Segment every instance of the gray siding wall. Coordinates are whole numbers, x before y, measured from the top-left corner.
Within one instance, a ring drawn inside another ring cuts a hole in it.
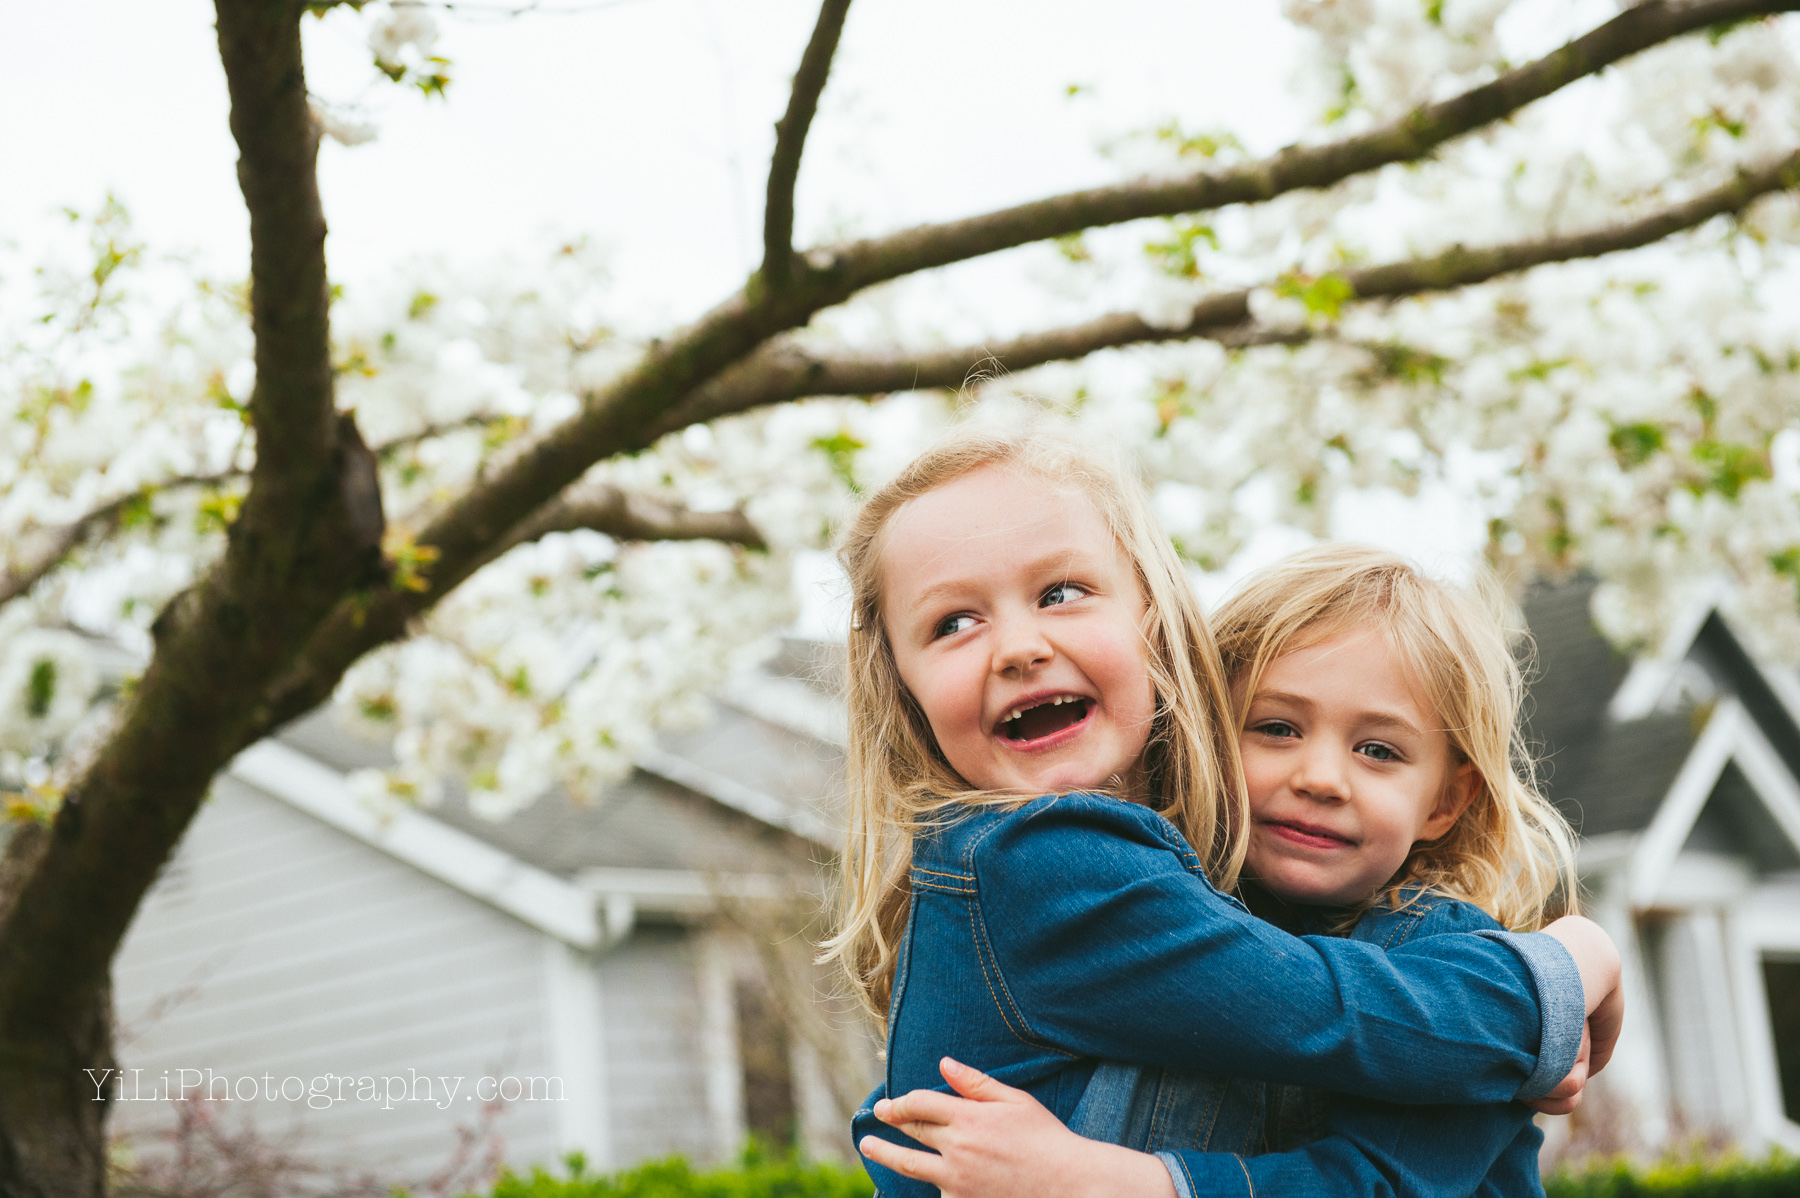
[[[554,1160],[558,1151],[556,1104],[518,1101],[487,1110],[472,1090],[478,1079],[554,1075],[546,1041],[546,955],[543,934],[245,785],[223,778],[139,912],[114,966],[121,1064],[152,1088],[165,1070],[198,1069],[241,1080],[332,1075],[463,1078],[453,1099],[434,1081],[434,1100],[392,1105],[348,1100],[319,1111],[288,1100],[218,1103],[213,1108],[223,1118],[248,1118],[300,1154],[404,1181],[423,1179],[451,1162],[461,1132],[479,1131],[478,1149],[497,1144],[514,1164]],[[113,1129],[142,1132],[170,1125],[173,1104],[150,1100],[115,1104]],[[333,1092],[354,1096],[354,1082]]]
[[[616,1161],[627,1162],[679,1153],[697,1161],[715,1161],[722,1155],[707,1096],[705,1030],[709,1018],[702,1005],[695,938],[680,928],[640,927],[628,941],[601,958],[598,965],[605,1010],[604,1045],[606,1101],[612,1124],[611,1144]]]

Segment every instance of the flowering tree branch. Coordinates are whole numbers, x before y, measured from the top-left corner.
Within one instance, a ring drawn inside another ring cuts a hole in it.
[[[214,486],[244,477],[240,471],[215,474],[175,477],[158,484],[131,492],[99,505],[67,524],[34,530],[24,535],[29,548],[20,563],[0,574],[0,605],[8,602],[29,590],[83,544],[116,531],[125,521],[128,512],[154,491]]]
[[[872,395],[904,390],[961,387],[979,370],[1017,371],[1049,362],[1078,359],[1102,350],[1132,345],[1205,338],[1230,348],[1305,337],[1252,325],[1249,288],[1210,294],[1197,302],[1190,320],[1173,328],[1154,325],[1135,312],[1116,312],[1060,329],[1028,334],[1011,340],[922,353],[823,354],[780,342],[764,348],[697,390],[667,419],[669,430],[780,401],[822,395]],[[1541,265],[1585,259],[1640,248],[1723,215],[1739,213],[1763,195],[1800,185],[1800,150],[1760,170],[1741,170],[1722,186],[1636,219],[1580,233],[1474,248],[1457,245],[1437,255],[1348,271],[1340,276],[1348,292],[1344,302],[1394,299],[1470,286]]]
[[[794,77],[788,108],[776,125],[777,139],[771,162],[765,207],[764,238],[765,254],[760,274],[769,287],[784,287],[791,276],[794,194],[804,143],[830,68],[851,0],[824,0],[811,38]]]
[[[760,551],[768,549],[766,540],[742,511],[697,512],[680,505],[629,493],[609,484],[578,483],[538,510],[531,518],[512,529],[500,545],[500,552],[555,532],[585,529],[601,532],[619,541],[716,540]]]
[[[1260,328],[1251,322],[1248,288],[1208,296],[1198,303],[1187,325],[1160,329],[1133,313],[1116,313],[1068,328],[1021,337],[1007,343],[909,355],[810,355],[788,344],[767,347],[688,396],[645,431],[651,438],[694,423],[781,401],[821,395],[862,395],[917,388],[962,386],[972,371],[992,363],[1010,371],[1133,344],[1205,338],[1233,347],[1305,340],[1306,332]],[[1641,247],[1718,216],[1742,211],[1758,197],[1800,183],[1799,151],[1762,170],[1742,171],[1720,187],[1638,219],[1587,232],[1473,249],[1459,245],[1434,256],[1350,271],[1343,276],[1353,299],[1374,300],[1453,290],[1540,265],[1582,259]],[[354,612],[342,607],[320,629],[290,671],[271,689],[267,710],[270,729],[322,702],[345,669],[364,653],[403,634],[413,613],[429,605],[428,598],[390,591]],[[495,543],[507,547],[532,537],[520,532]]]
[[[1072,193],[956,222],[925,226],[799,257],[787,288],[741,290],[690,326],[655,344],[636,366],[585,398],[582,411],[448,507],[419,537],[440,552],[427,590],[393,597],[395,629],[490,559],[500,537],[601,459],[645,448],[671,427],[670,416],[688,396],[774,338],[877,282],[1096,226],[1265,199],[1299,188],[1325,187],[1392,162],[1418,160],[1455,136],[1504,118],[1519,108],[1651,45],[1688,32],[1748,16],[1800,9],[1800,0],[1648,0],[1550,54],[1449,100],[1424,105],[1392,124],[1324,146],[1291,147],[1263,161],[1171,179],[1154,179]]]
[[[25,593],[65,561],[80,546],[116,533],[133,507],[155,493],[218,486],[247,478],[247,472],[235,470],[206,474],[173,476],[102,503],[73,520],[57,526],[28,530],[21,538],[29,544],[21,562],[0,574],[0,605]],[[378,459],[453,432],[496,426],[514,418],[483,414],[452,422],[430,425],[370,448]]]

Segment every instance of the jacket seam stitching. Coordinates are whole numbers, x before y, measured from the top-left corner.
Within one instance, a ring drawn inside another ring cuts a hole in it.
[[[1065,1057],[1072,1055],[1034,1038],[1035,1033],[1013,999],[991,945],[979,907],[980,902],[978,892],[969,902],[971,931],[984,980],[997,1011],[1010,1032],[1023,1043]],[[963,852],[964,864],[972,876],[979,878],[973,863],[973,856],[983,841],[1002,826],[1004,819],[999,819],[973,838]],[[1019,1023],[1017,1028],[1007,1013],[1008,1006]],[[1000,990],[994,989],[997,981]]]
[[[1176,1158],[1188,1180],[1190,1193],[1198,1198],[1200,1191],[1185,1158],[1177,1153]]]
[[[997,1011],[1009,1032],[1022,1042],[1034,1047],[1066,1056],[1070,1055],[1041,1042],[1026,1033],[1031,1031],[1027,1021],[1014,1003],[1001,975],[997,959],[993,957],[983,921],[979,918],[978,899],[972,899],[969,903],[971,933],[984,981]],[[996,979],[1001,986],[998,992],[995,987]],[[1003,992],[1006,999],[1005,1005],[1000,999]],[[1008,1017],[1008,1006],[1012,1009],[1012,1017]],[[1019,1026],[1013,1025],[1015,1016]]]
[[[1249,1194],[1249,1198],[1255,1198],[1255,1192],[1253,1180],[1241,1155],[1234,1153],[1233,1157],[1239,1165],[1244,1177]]]

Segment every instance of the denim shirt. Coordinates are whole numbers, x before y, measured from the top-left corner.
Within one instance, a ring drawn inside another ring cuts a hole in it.
[[[1491,1104],[1548,1093],[1573,1065],[1585,1014],[1573,958],[1551,937],[1493,932],[1416,938],[1389,950],[1362,941],[1324,937],[1296,938],[1258,919],[1206,882],[1196,856],[1171,823],[1144,807],[1100,795],[1047,796],[1018,806],[954,808],[913,846],[911,912],[900,944],[889,1013],[886,1080],[852,1122],[856,1141],[871,1133],[916,1148],[911,1140],[872,1117],[874,1099],[919,1088],[945,1089],[936,1066],[947,1054],[1028,1092],[1065,1122],[1070,1120],[1100,1059],[1323,1088],[1394,1102]],[[936,1189],[865,1161],[886,1198],[927,1198]],[[1197,1195],[1220,1187],[1198,1177]],[[1238,1159],[1226,1154],[1224,1164],[1243,1176]]]
[[[1408,1196],[1428,1198],[1542,1198],[1537,1159],[1543,1136],[1521,1103],[1423,1108],[1160,1068],[1105,1061],[1097,1069],[1069,1124],[1078,1134],[1157,1154],[1168,1168],[1179,1198],[1216,1194],[1280,1194],[1284,1198]],[[1358,921],[1350,937],[1390,950],[1418,937],[1497,930],[1500,926],[1481,909],[1440,895],[1414,892],[1399,909],[1377,908]]]

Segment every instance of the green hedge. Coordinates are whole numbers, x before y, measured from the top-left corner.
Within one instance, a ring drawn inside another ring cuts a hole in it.
[[[872,1198],[874,1186],[862,1168],[800,1160],[797,1156],[768,1153],[752,1144],[735,1167],[697,1172],[680,1156],[649,1163],[621,1173],[605,1175],[587,1173],[585,1160],[576,1153],[565,1160],[570,1176],[558,1178],[537,1167],[528,1176],[504,1173],[493,1189],[489,1198]]]
[[[773,1154],[751,1146],[737,1166],[699,1172],[678,1156],[605,1176],[587,1172],[585,1162],[578,1154],[567,1159],[568,1176],[557,1176],[536,1168],[527,1176],[505,1173],[486,1198],[870,1198],[874,1187],[861,1168],[805,1162],[793,1156]],[[1620,1163],[1592,1166],[1579,1172],[1560,1171],[1545,1180],[1546,1198],[1800,1198],[1800,1158],[1778,1152],[1762,1162],[1732,1158],[1665,1163],[1645,1168]]]
[[[1546,1179],[1546,1198],[1800,1198],[1800,1158],[1779,1152],[1759,1163],[1738,1158],[1668,1162],[1641,1169],[1622,1162],[1590,1167],[1579,1172],[1560,1171]]]

